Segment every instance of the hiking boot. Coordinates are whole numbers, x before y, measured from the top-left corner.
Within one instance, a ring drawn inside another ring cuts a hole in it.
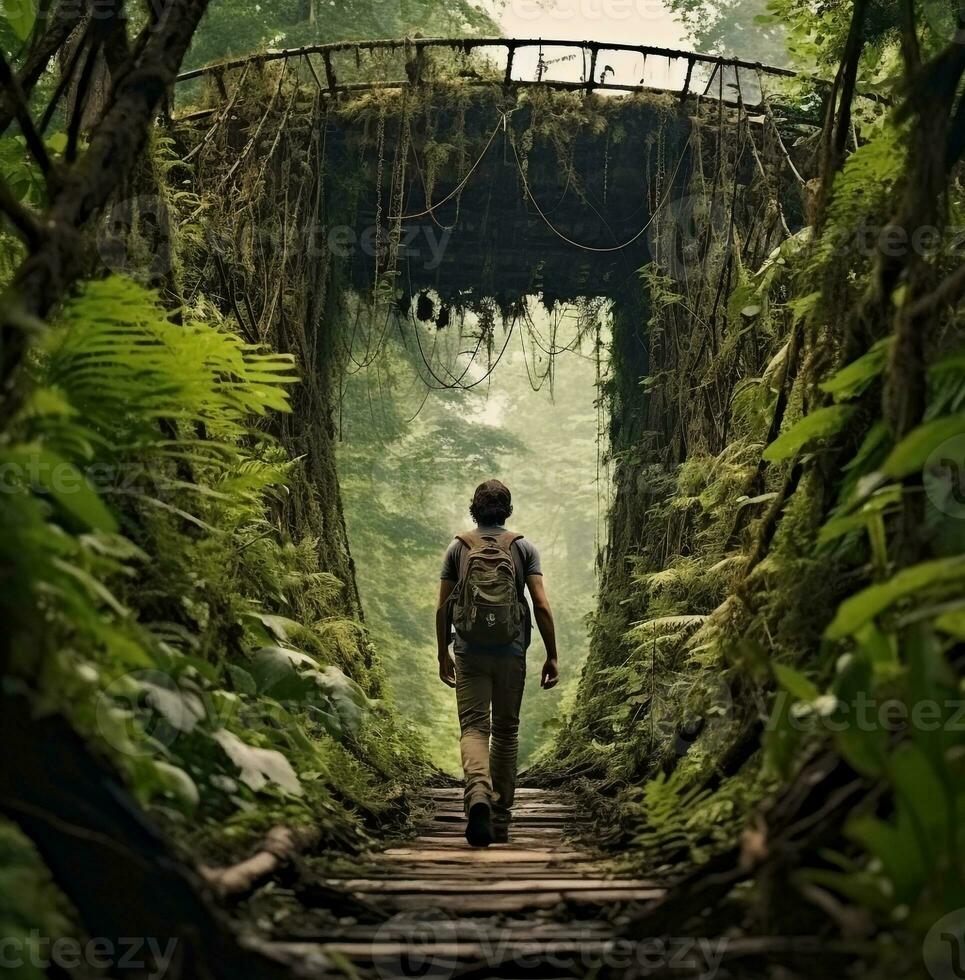
[[[493,842],[499,844],[504,844],[509,842],[509,828],[506,826],[500,826],[496,825],[493,830]]]
[[[477,802],[471,806],[469,811],[465,836],[468,843],[474,847],[487,847],[493,843],[494,837],[490,807],[487,802]]]

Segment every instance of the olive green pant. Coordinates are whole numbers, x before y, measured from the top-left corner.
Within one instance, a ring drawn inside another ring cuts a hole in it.
[[[508,828],[514,798],[518,749],[519,716],[525,681],[525,657],[509,654],[468,653],[455,655],[456,691],[461,734],[460,747],[465,779],[465,812],[477,802],[488,802],[492,808],[494,827]]]

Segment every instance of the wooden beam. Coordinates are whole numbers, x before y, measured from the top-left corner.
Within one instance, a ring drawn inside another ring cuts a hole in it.
[[[551,878],[527,878],[514,875],[493,881],[479,881],[470,888],[474,894],[560,892],[583,891],[611,891],[616,892],[648,890],[663,894],[664,890],[654,882],[635,879],[628,879],[570,876]],[[468,889],[464,878],[434,879],[384,877],[386,878],[324,879],[325,884],[331,887],[353,892],[391,894],[398,893],[465,894]]]
[[[404,38],[349,41],[310,45],[303,47],[271,50],[255,55],[217,62],[181,73],[177,81],[186,81],[200,77],[218,68],[229,70],[240,67],[253,58],[265,61],[281,60],[308,54],[329,55],[348,51],[404,49],[407,45],[417,49],[445,47],[470,51],[477,48],[500,47],[512,50],[519,48],[544,46],[551,47],[578,48],[594,51],[632,52],[647,57],[664,57],[672,59],[686,59],[703,63],[753,70],[780,77],[798,77],[798,73],[792,70],[739,59],[720,59],[715,56],[687,50],[613,42],[608,43],[561,39],[451,38]],[[815,84],[829,85],[825,79],[811,78]]]

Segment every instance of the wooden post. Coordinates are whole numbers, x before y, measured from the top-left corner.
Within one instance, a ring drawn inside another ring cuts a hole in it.
[[[703,95],[707,96],[718,72],[722,72],[723,61],[718,58],[714,70],[709,78],[706,86]]]
[[[310,54],[306,53],[303,56],[306,63],[318,89],[321,90],[322,86],[317,74]]]
[[[686,76],[680,98],[681,104],[685,101],[688,94],[694,66],[694,59],[688,59],[688,62]]]
[[[595,78],[599,47],[595,42],[589,45],[591,53],[591,58],[586,87],[587,94],[591,94],[596,82]]]
[[[215,83],[223,100],[228,100],[228,95],[223,76],[223,71],[217,70],[213,73],[214,75]]]
[[[331,53],[327,50],[322,52],[326,78],[330,93],[333,97],[336,95],[337,83],[337,79],[331,63]]]

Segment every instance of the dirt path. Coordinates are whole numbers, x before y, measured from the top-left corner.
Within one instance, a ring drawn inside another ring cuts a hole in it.
[[[573,803],[561,794],[535,789],[519,790],[510,844],[472,850],[464,840],[461,789],[425,789],[428,808],[411,841],[360,859],[357,875],[326,879],[324,883],[379,908],[389,915],[385,922],[346,925],[320,943],[285,943],[285,956],[314,976],[330,975],[333,966],[350,975],[385,977],[442,977],[468,975],[479,977],[585,977],[618,965],[626,954],[615,935],[625,905],[657,898],[663,890],[652,882],[614,877],[598,856],[572,842],[580,835],[579,815]]]

